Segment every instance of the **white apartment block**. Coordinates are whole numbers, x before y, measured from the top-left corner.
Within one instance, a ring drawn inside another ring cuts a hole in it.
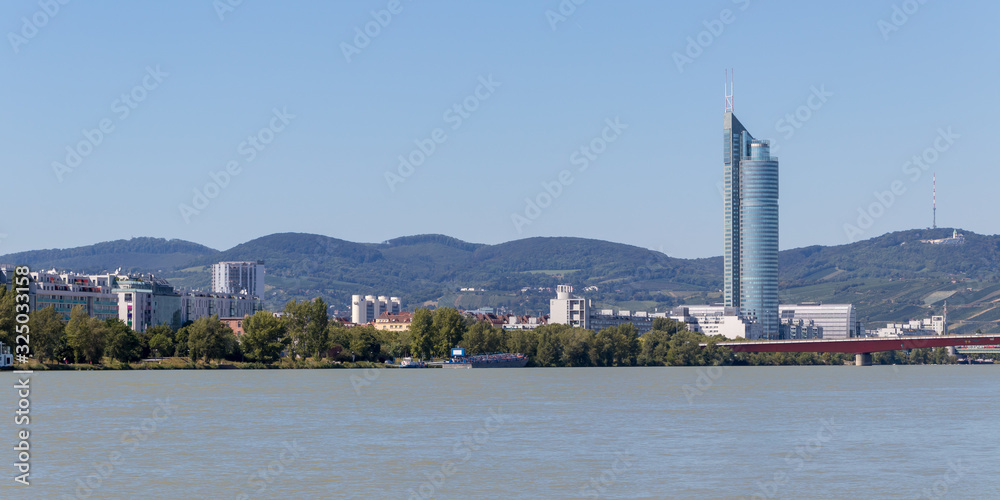
[[[550,299],[550,305],[549,324],[563,324],[590,329],[589,306],[587,299],[579,298],[572,298],[573,287],[568,285],[557,285],[557,297],[554,299]]]
[[[904,323],[888,323],[886,327],[867,332],[872,336],[885,337],[894,337],[906,335],[944,335],[947,331],[947,315],[938,315],[926,319],[914,320]]]
[[[31,272],[31,282],[29,286],[29,303],[33,311],[52,306],[67,321],[73,308],[80,306],[90,316],[103,320],[117,318],[136,331],[144,331],[151,326],[163,324],[176,328],[185,322],[208,316],[232,317],[250,315],[262,309],[259,297],[237,294],[224,294],[201,292],[178,292],[164,280],[150,276],[133,276],[112,274],[88,275],[50,271]]]
[[[265,269],[263,261],[226,261],[212,265],[212,293],[253,295],[263,296],[265,289],[264,281]]]
[[[359,325],[366,324],[372,322],[383,313],[387,312],[391,314],[399,314],[401,310],[401,300],[397,297],[379,296],[369,295],[365,296],[359,295],[352,295],[352,322]]]
[[[739,314],[738,308],[721,306],[693,305],[691,306],[680,306],[673,309],[669,316],[673,320],[686,323],[688,330],[710,336],[721,335],[727,338],[735,339],[740,338],[758,339],[763,335],[760,326],[746,319]]]
[[[112,292],[116,276],[111,274],[99,275],[82,275],[71,273],[58,273],[54,271],[30,272],[31,280],[29,287],[29,300],[32,312],[48,307],[53,307],[65,320],[69,320],[71,311],[74,307],[82,306],[87,314],[102,320],[118,317],[117,296]]]

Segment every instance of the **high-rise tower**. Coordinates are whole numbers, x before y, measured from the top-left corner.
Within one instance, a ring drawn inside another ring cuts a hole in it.
[[[755,140],[733,114],[732,83],[727,81],[724,123],[724,298],[726,306],[739,308],[742,315],[759,324],[761,333],[772,336],[778,333],[779,328],[777,287],[778,245],[778,158],[770,156],[769,141]]]

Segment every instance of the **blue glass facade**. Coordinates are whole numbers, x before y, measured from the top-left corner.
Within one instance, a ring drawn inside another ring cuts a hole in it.
[[[752,138],[742,125],[731,112],[726,112],[724,122],[723,152],[724,156],[724,301],[726,307],[740,307],[740,187],[739,183],[741,162],[746,146]]]
[[[777,283],[778,279],[778,160],[770,156],[768,142],[754,140],[750,145],[749,155],[741,160],[740,190],[741,206],[740,218],[741,246],[740,296],[742,313],[760,324],[765,334],[777,334],[779,328]]]
[[[777,284],[778,232],[778,160],[770,155],[769,142],[754,139],[731,112],[725,112],[724,123],[724,299],[726,306],[739,308],[742,314],[760,324],[763,334],[774,335],[779,331]]]

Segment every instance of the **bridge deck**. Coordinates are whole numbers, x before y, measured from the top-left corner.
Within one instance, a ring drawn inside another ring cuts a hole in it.
[[[949,335],[921,336],[890,338],[860,338],[829,340],[817,339],[766,341],[730,342],[719,343],[716,345],[728,347],[736,352],[824,352],[847,353],[867,353],[907,349],[957,346],[992,345],[1000,342],[1000,336],[974,335],[957,336]]]

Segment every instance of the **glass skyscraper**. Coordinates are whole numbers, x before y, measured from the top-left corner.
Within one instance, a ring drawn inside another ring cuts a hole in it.
[[[734,115],[730,108],[724,114],[724,296],[725,306],[739,308],[741,314],[758,324],[763,335],[774,336],[779,333],[778,296],[777,291],[778,273],[778,158],[770,156],[769,141],[755,140]]]

